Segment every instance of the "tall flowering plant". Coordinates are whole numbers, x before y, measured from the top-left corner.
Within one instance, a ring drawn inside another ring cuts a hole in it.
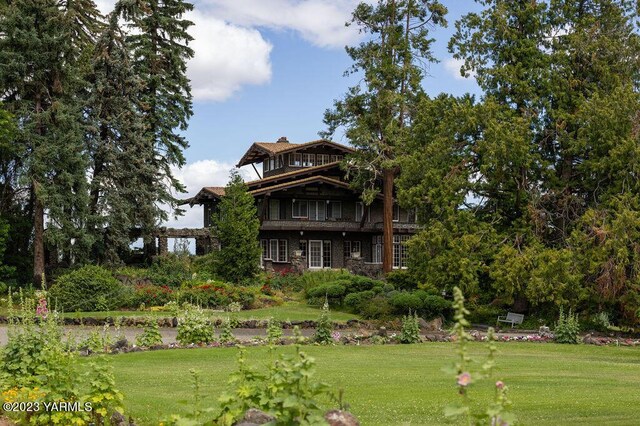
[[[508,389],[504,382],[500,380],[496,381],[494,387],[494,399],[486,405],[486,409],[475,411],[470,395],[471,388],[478,385],[484,380],[491,380],[495,369],[496,340],[493,328],[489,328],[487,334],[487,344],[488,354],[486,359],[479,369],[472,371],[472,364],[475,362],[468,353],[468,342],[473,338],[465,329],[470,325],[466,318],[469,312],[464,305],[464,297],[460,288],[454,287],[454,297],[455,323],[453,330],[457,344],[457,361],[450,367],[444,369],[444,371],[453,375],[460,399],[455,403],[446,406],[444,412],[445,416],[462,419],[466,425],[479,425],[506,426],[515,422],[515,416],[507,410],[512,405],[507,396]]]

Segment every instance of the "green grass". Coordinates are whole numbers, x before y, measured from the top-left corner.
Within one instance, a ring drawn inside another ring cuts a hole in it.
[[[571,346],[567,345],[527,343],[499,343],[498,365],[501,369],[495,377],[507,382],[519,424],[530,425],[600,424],[615,425],[632,425],[638,422],[640,394],[640,349],[621,347]],[[344,388],[346,400],[363,425],[434,425],[447,423],[442,414],[443,406],[458,399],[454,378],[440,371],[442,367],[454,361],[455,346],[446,342],[416,345],[308,347],[302,349],[317,359],[317,378],[330,384],[333,389]],[[189,368],[200,370],[205,404],[214,405],[216,399],[226,388],[227,377],[235,368],[236,348],[215,349],[176,350],[134,353],[109,357],[114,367],[118,386],[125,394],[127,411],[140,425],[157,424],[158,420],[172,413],[187,413],[189,407],[177,401],[192,399]],[[249,364],[264,365],[275,356],[266,347],[248,349]],[[486,383],[486,388],[476,388],[487,401],[493,394],[492,383]],[[474,355],[485,354],[484,345],[471,344],[471,351]],[[292,347],[282,347],[278,351],[294,352]]]
[[[287,302],[282,305],[273,307],[241,311],[235,315],[239,320],[260,319],[267,319],[271,317],[282,321],[315,320],[319,317],[321,309],[308,306],[300,302]],[[159,317],[165,317],[170,316],[169,312],[163,311],[107,311],[103,312],[78,312],[66,313],[62,316],[72,318],[85,318],[89,317],[96,318],[116,317],[120,316],[129,317],[137,317],[149,315]],[[332,321],[345,322],[351,319],[357,319],[358,316],[344,312],[332,311],[330,315]],[[211,311],[211,318],[217,318],[226,319],[228,315],[227,313]]]

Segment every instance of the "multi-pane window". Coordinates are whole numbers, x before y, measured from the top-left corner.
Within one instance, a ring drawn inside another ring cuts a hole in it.
[[[343,160],[343,156],[341,155],[331,155],[331,162],[338,162]]]
[[[316,157],[316,165],[320,166],[321,165],[328,164],[330,161],[330,156],[327,154],[317,154]]]
[[[324,241],[323,242],[323,267],[326,268],[331,268],[332,265],[331,260],[331,242],[330,240],[326,240]]]
[[[378,264],[382,263],[383,250],[382,235],[372,236],[372,263]]]
[[[265,159],[263,162],[263,173],[266,172],[270,171],[270,166],[269,159]]]
[[[303,167],[311,167],[315,165],[315,154],[306,154],[306,153],[302,155],[302,163]]]
[[[408,249],[406,243],[409,239],[410,235],[393,235],[393,268],[406,268],[407,264],[408,253]]]
[[[320,221],[324,221],[326,217],[325,206],[325,200],[313,200],[309,202],[309,214],[308,216],[309,220]]]
[[[393,216],[392,220],[395,222],[398,222],[400,218],[400,210],[399,205],[395,204],[393,206]]]
[[[326,215],[328,219],[340,219],[342,216],[342,203],[339,201],[328,201],[327,204]]]
[[[417,223],[417,209],[413,208],[414,209],[409,209],[407,213],[407,222],[410,223]]]
[[[289,166],[296,167],[302,167],[302,154],[300,153],[292,153],[290,154],[289,155]]]
[[[269,259],[275,262],[288,262],[288,240],[283,240],[273,239],[269,240],[263,239],[265,240],[261,240],[262,256],[262,260]]]
[[[306,200],[298,200],[294,199],[292,203],[292,218],[307,218],[309,210],[309,202]]]
[[[299,249],[301,252],[301,256],[303,257],[307,257],[307,241],[305,240],[301,240],[299,243]]]
[[[361,250],[361,242],[359,241],[344,241],[344,257],[347,258],[354,257],[355,254],[359,254],[357,255],[360,256]]]

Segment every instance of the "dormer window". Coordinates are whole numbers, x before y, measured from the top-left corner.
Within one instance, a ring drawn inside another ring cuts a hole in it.
[[[320,166],[326,164],[328,164],[330,161],[330,155],[326,154],[317,154],[316,157],[316,165]]]
[[[331,162],[339,162],[343,160],[343,156],[341,155],[331,155]]]

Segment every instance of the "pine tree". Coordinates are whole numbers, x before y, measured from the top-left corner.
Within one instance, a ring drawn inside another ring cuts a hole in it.
[[[82,54],[92,39],[92,31],[99,26],[97,9],[92,1],[16,0],[4,6],[0,18],[0,61],[0,91],[3,95],[6,107],[15,117],[19,125],[16,142],[26,154],[21,179],[29,183],[29,209],[33,218],[34,284],[41,285],[45,261],[45,237],[50,247],[61,249],[66,259],[72,260],[86,253],[90,240],[85,232],[87,198],[86,183],[87,158],[83,139],[81,93],[83,88],[82,75],[86,67]],[[48,220],[45,234],[45,211]]]
[[[378,182],[382,179],[383,209],[383,241],[384,245],[383,268],[386,273],[392,270],[393,227],[392,218],[394,181],[398,172],[397,151],[407,134],[407,128],[410,123],[419,99],[423,93],[424,64],[436,61],[431,52],[430,26],[447,25],[444,17],[448,10],[438,1],[396,0],[380,0],[374,5],[362,3],[355,8],[351,22],[369,37],[357,47],[348,47],[347,52],[354,63],[350,72],[363,72],[363,84],[350,88],[344,98],[335,102],[334,109],[325,112],[325,121],[329,130],[322,135],[329,136],[340,126],[346,126],[346,136],[359,151],[348,162],[350,169],[355,175],[354,182],[364,188],[362,198],[367,204],[371,203],[378,192]]]
[[[118,16],[114,13],[109,16],[109,24],[97,40],[92,60],[92,72],[89,78],[92,87],[88,113],[91,130],[88,134],[88,146],[91,164],[91,175],[89,207],[91,216],[91,231],[96,238],[92,255],[96,261],[118,262],[121,254],[128,251],[132,238],[131,229],[142,229],[145,235],[151,232],[160,214],[154,200],[161,184],[156,178],[156,171],[152,163],[144,156],[147,140],[144,136],[143,117],[136,104],[143,86],[141,79],[131,71],[130,53],[123,34],[118,26]]]
[[[258,240],[259,224],[254,198],[249,194],[246,185],[236,170],[231,173],[230,180],[225,189],[225,194],[220,201],[217,211],[213,216],[212,233],[217,238],[221,248],[216,254],[216,268],[215,273],[223,279],[230,282],[238,283],[245,279],[254,277],[258,270],[260,261],[261,251]]]
[[[132,2],[121,0],[116,5],[115,12],[126,20],[130,34],[127,38],[127,43],[132,52],[133,61],[132,72],[142,80],[143,86],[138,97],[138,106],[143,115],[145,126],[144,136],[147,140],[147,146],[141,153],[155,168],[155,182],[166,182],[168,186],[155,186],[155,202],[175,206],[177,200],[173,197],[173,191],[184,192],[184,186],[172,175],[171,166],[183,166],[186,162],[182,151],[188,147],[188,142],[179,132],[187,129],[188,120],[192,114],[192,98],[190,84],[186,74],[186,62],[195,54],[188,44],[193,38],[187,32],[192,23],[182,16],[193,9],[193,5],[181,0],[145,0]],[[167,220],[166,212],[156,209],[156,221]],[[149,240],[148,230],[144,228],[145,240]],[[147,205],[145,209],[153,209],[153,205]]]

